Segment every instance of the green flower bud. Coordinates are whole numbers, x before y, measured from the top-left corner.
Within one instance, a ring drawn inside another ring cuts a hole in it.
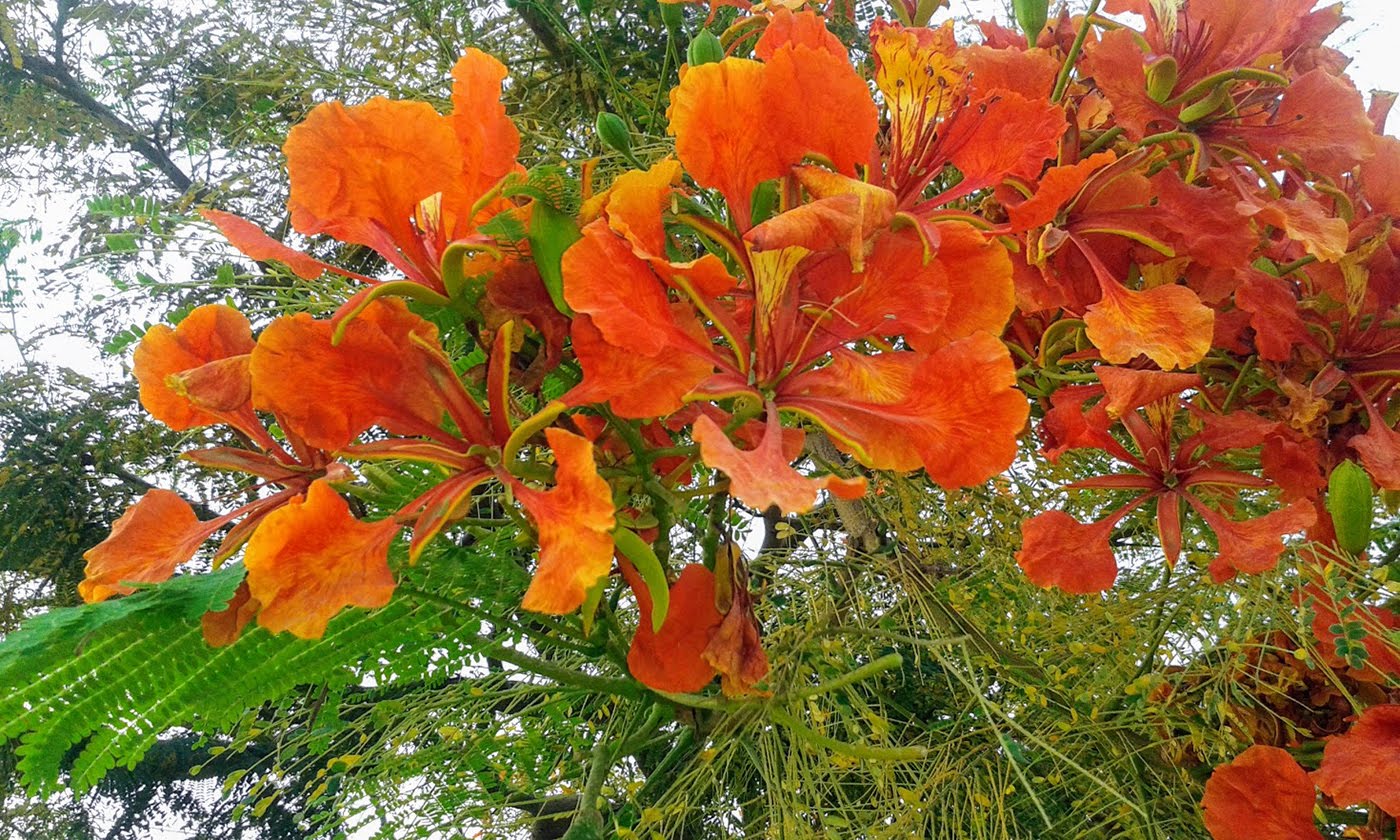
[[[1013,0],[1013,8],[1017,22],[1027,39],[1028,45],[1035,46],[1039,36],[1046,26],[1048,15],[1049,0]]]
[[[686,54],[686,61],[692,67],[720,61],[724,58],[724,49],[718,37],[707,29],[702,29],[689,43]]]
[[[1338,546],[1353,554],[1359,554],[1369,546],[1373,511],[1373,488],[1370,478],[1364,469],[1353,461],[1347,460],[1338,464],[1329,477],[1326,506],[1332,518]]]
[[[599,138],[604,145],[627,156],[631,156],[631,145],[630,132],[625,123],[618,115],[605,111],[598,114],[596,121],[596,131]]]

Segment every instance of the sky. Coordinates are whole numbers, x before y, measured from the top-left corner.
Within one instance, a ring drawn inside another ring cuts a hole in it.
[[[43,196],[22,193],[14,184],[0,184],[0,219],[35,218],[45,238],[38,242],[22,244],[0,268],[0,286],[18,286],[22,293],[17,312],[0,311],[0,368],[10,368],[24,363],[16,336],[24,340],[44,332],[64,314],[65,302],[36,293],[43,280],[54,272],[84,270],[79,266],[66,266],[43,252],[45,246],[58,237],[65,225],[80,209],[76,196],[58,194]],[[1344,5],[1350,20],[1329,42],[1354,58],[1348,72],[1364,95],[1373,90],[1400,90],[1400,13],[1393,0],[1351,0]],[[104,380],[126,375],[123,359],[107,357],[85,340],[75,337],[53,336],[30,348],[28,361],[69,366]],[[1007,0],[952,0],[952,13],[982,18],[995,16],[1006,20]],[[133,320],[159,317],[159,312],[139,312],[139,300],[133,297]],[[1388,127],[1390,134],[1400,133],[1400,113],[1394,113]],[[166,273],[177,268],[167,263]]]

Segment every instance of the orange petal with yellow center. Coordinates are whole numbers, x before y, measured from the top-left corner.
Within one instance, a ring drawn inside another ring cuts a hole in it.
[[[372,426],[379,424],[393,433],[414,436],[439,427],[445,403],[435,376],[430,347],[437,348],[437,330],[433,325],[410,312],[398,299],[380,299],[370,304],[348,324],[340,344],[331,345],[333,327],[330,321],[315,320],[305,313],[277,319],[261,335],[252,355],[251,368],[257,407],[273,412],[312,446],[332,452],[343,448]]]
[[[364,104],[348,107],[336,101],[315,106],[304,122],[292,128],[284,145],[290,182],[289,208],[293,227],[304,235],[326,234],[342,241],[369,246],[413,280],[431,285],[437,269],[412,222],[421,202],[442,192],[444,206],[461,206],[462,151],[451,118],[440,115],[427,103],[375,98]]]
[[[784,452],[783,433],[776,407],[770,402],[767,409],[767,422],[762,438],[755,449],[744,451],[737,449],[717,424],[708,416],[701,415],[694,424],[694,438],[700,444],[702,458],[707,464],[724,472],[729,479],[729,495],[762,512],[772,506],[787,514],[805,513],[815,506],[821,490],[826,490],[843,499],[861,498],[866,490],[866,480],[862,478],[845,479],[834,475],[808,479],[793,468]]]
[[[951,343],[930,354],[895,353],[867,356],[839,350],[827,366],[790,377],[781,384],[777,400],[780,407],[802,413],[826,428],[835,443],[871,468],[905,471],[923,466],[934,481],[947,488],[977,485],[1007,468],[1015,457],[1018,439],[1030,411],[1025,396],[1015,389],[1015,369],[1006,347],[994,337],[983,332]]]
[[[1204,811],[1204,824],[1214,840],[1323,840],[1323,836],[1317,829],[1312,816],[1317,794],[1306,772],[1284,749],[1255,744],[1227,764],[1216,767],[1206,784],[1201,804]]]
[[[713,573],[700,564],[687,564],[670,588],[669,609],[660,631],[652,631],[652,599],[639,573],[625,560],[618,565],[638,601],[639,621],[627,656],[628,668],[634,678],[655,690],[676,693],[689,693],[698,691],[710,683],[718,673],[702,655],[723,618],[715,606],[715,583]]]
[[[175,493],[161,489],[153,489],[128,508],[113,525],[110,535],[102,542],[85,552],[85,578],[79,585],[79,594],[87,603],[95,603],[117,594],[129,594],[135,590],[122,582],[156,583],[169,579],[178,565],[190,559],[198,548],[219,526],[200,522],[188,503]]]
[[[1164,370],[1190,367],[1200,361],[1210,349],[1214,327],[1214,311],[1202,304],[1196,293],[1184,286],[1163,285],[1140,291],[1127,289],[1115,283],[1101,283],[1104,295],[1100,301],[1088,307],[1083,318],[1088,338],[1100,351],[1104,359],[1113,364],[1125,364],[1139,355],[1145,355]]]
[[[1383,704],[1366,709],[1348,731],[1327,741],[1319,769],[1311,774],[1312,781],[1340,807],[1346,808],[1366,802],[1373,802],[1392,817],[1400,817],[1400,704]]]
[[[172,386],[170,377],[191,371],[207,364],[248,354],[254,347],[250,324],[242,314],[228,306],[217,304],[198,307],[173,329],[164,325],[157,325],[148,330],[135,351],[132,368],[140,387],[140,400],[153,417],[177,431],[229,421],[227,414],[201,408],[178,385]]]
[[[585,438],[557,428],[549,428],[544,432],[557,461],[555,486],[546,492],[515,484],[515,494],[537,527],[540,550],[536,572],[522,602],[523,609],[554,614],[567,614],[581,607],[588,590],[610,571],[614,550],[611,532],[616,524],[610,487],[597,471],[593,454],[593,444]]]
[[[330,620],[345,607],[377,608],[388,604],[395,585],[387,560],[388,548],[401,527],[390,518],[367,524],[355,518],[344,500],[325,481],[315,481],[303,499],[293,501],[267,514],[248,542],[244,559],[250,596],[262,605],[258,615],[259,625],[273,633],[288,631],[303,639],[321,638]]]
[[[1108,539],[1118,520],[1114,517],[1091,523],[1082,523],[1063,511],[1051,510],[1040,514],[1022,523],[1022,547],[1016,554],[1017,562],[1031,582],[1044,588],[1055,587],[1072,594],[1093,594],[1108,590],[1115,581],[1118,568]]]
[[[918,135],[926,123],[945,117],[961,104],[965,86],[965,70],[950,20],[936,29],[902,27],[879,21],[871,29],[873,51],[876,63],[875,83],[890,110],[894,135],[910,140]]]

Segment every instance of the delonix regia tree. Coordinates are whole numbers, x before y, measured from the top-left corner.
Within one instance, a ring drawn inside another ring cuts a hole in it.
[[[450,107],[385,97],[317,104],[285,137],[290,228],[375,253],[379,261],[354,268],[216,207],[200,212],[239,252],[296,279],[301,305],[258,328],[234,306],[214,302],[144,333],[132,362],[144,408],[173,431],[227,430],[182,457],[242,482],[203,517],[174,489],[146,492],[85,555],[84,607],[47,612],[0,644],[0,719],[33,792],[88,788],[189,724],[216,741],[219,756],[275,747],[227,778],[250,814],[294,798],[307,832],[513,836],[718,836],[1395,837],[1400,782],[1400,669],[1389,552],[1372,552],[1377,488],[1400,491],[1400,433],[1393,428],[1400,292],[1400,142],[1381,134],[1391,97],[1361,98],[1326,40],[1342,12],[1307,0],[1119,2],[1075,16],[1017,2],[1021,31],[983,22],[977,46],[930,22],[938,4],[900,5],[857,36],[849,7],[713,8],[690,40],[665,110],[669,144],[633,144],[638,115],[597,114],[606,164],[559,143],[560,158],[524,167],[507,65],[473,46],[453,63]]]

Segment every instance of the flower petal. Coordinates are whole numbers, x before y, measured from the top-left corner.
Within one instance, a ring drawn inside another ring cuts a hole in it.
[[[864,477],[848,479],[830,475],[818,478],[809,478],[797,472],[784,452],[783,431],[776,406],[768,402],[767,417],[763,437],[755,449],[744,451],[737,449],[716,423],[709,416],[701,415],[694,424],[694,438],[700,445],[702,459],[712,467],[722,470],[730,480],[729,495],[761,512],[775,505],[784,513],[803,513],[812,509],[824,489],[843,499],[861,498],[867,489]]]
[[[96,603],[118,594],[129,594],[136,591],[122,582],[156,583],[169,579],[178,565],[190,559],[198,548],[221,524],[216,520],[212,526],[199,520],[190,505],[174,492],[154,488],[129,507],[114,524],[109,537],[83,554],[86,563],[84,580],[79,584],[79,594],[87,603]]]
[[[327,234],[342,241],[368,246],[417,282],[432,286],[437,270],[412,222],[421,201],[444,192],[443,205],[459,206],[462,200],[455,192],[461,189],[462,154],[451,118],[441,116],[427,103],[389,100],[377,97],[362,105],[348,107],[336,101],[314,107],[304,122],[292,128],[284,145],[290,182],[289,208],[293,227],[303,235]]]
[[[1016,554],[1017,562],[1032,583],[1045,588],[1053,586],[1072,594],[1093,594],[1108,590],[1115,581],[1118,568],[1108,539],[1118,519],[1114,517],[1091,523],[1081,523],[1063,511],[1051,510],[1040,514],[1022,523],[1022,547]]]
[[[432,324],[411,313],[398,299],[380,299],[370,304],[348,324],[341,342],[332,346],[333,324],[304,313],[275,320],[261,335],[252,355],[251,368],[257,407],[273,412],[312,446],[329,451],[342,449],[370,427],[378,424],[397,434],[414,436],[439,427],[446,403],[434,372],[430,347],[437,347],[437,330]],[[483,434],[477,443],[486,443],[489,437]]]
[[[331,618],[347,606],[375,608],[388,604],[395,585],[387,560],[388,549],[401,527],[391,518],[367,524],[354,517],[347,503],[324,481],[312,482],[304,499],[294,500],[267,514],[247,543],[244,559],[250,596],[262,605],[258,615],[259,625],[273,633],[286,631],[305,639],[321,638]]]
[[[590,588],[610,571],[614,550],[611,532],[616,525],[610,486],[598,473],[594,460],[592,443],[585,438],[558,428],[547,428],[545,434],[557,462],[555,487],[545,492],[517,484],[513,485],[516,496],[529,513],[537,528],[540,548],[537,570],[522,602],[523,609],[561,615],[578,609]]]
[[[866,356],[839,349],[827,366],[790,377],[780,385],[777,401],[781,408],[798,411],[824,426],[836,443],[873,469],[910,470],[923,466],[934,481],[947,488],[977,485],[1007,468],[1015,457],[1018,437],[1029,413],[1026,397],[1015,389],[1015,368],[1003,343],[984,332],[952,343],[928,355],[903,352]]]
[[[495,58],[475,48],[468,48],[453,67],[452,126],[459,143],[462,165],[464,211],[517,166],[520,136],[501,102],[502,83],[508,73],[506,67]],[[468,232],[459,226],[448,226],[448,239],[456,238]],[[469,225],[473,220],[462,218]]]
[[[715,576],[701,564],[687,564],[670,588],[669,607],[660,631],[652,631],[652,600],[639,573],[627,562],[620,562],[619,567],[638,601],[639,621],[627,656],[628,668],[634,678],[653,689],[668,692],[687,693],[699,691],[713,680],[718,672],[702,656],[723,617],[715,606]]]
[[[1216,583],[1231,579],[1238,572],[1255,574],[1274,569],[1284,548],[1282,538],[1289,534],[1300,532],[1314,523],[1317,514],[1309,502],[1299,501],[1259,517],[1241,521],[1234,521],[1206,507],[1189,494],[1187,499],[1216,534],[1219,552],[1209,565],[1209,572]]]
[[[1370,800],[1393,817],[1400,817],[1400,704],[1385,704],[1370,707],[1364,711],[1348,731],[1327,740],[1320,768],[1311,774],[1313,782],[1341,807],[1347,808]]]
[[[228,306],[217,304],[197,307],[173,329],[163,324],[150,328],[137,347],[133,360],[133,370],[140,386],[140,400],[152,416],[177,432],[209,424],[229,422],[228,414],[204,409],[192,401],[189,393],[171,385],[170,376],[189,372],[210,363],[250,353],[254,346],[250,325],[245,316]]]
[[[1246,750],[1228,764],[1217,767],[1206,784],[1201,804],[1204,811],[1204,824],[1214,840],[1324,840],[1313,821],[1313,810],[1316,798],[1314,787],[1307,774],[1285,750],[1271,746],[1255,745]]]
[[[1104,359],[1113,364],[1125,364],[1142,353],[1165,370],[1189,367],[1199,362],[1210,348],[1213,337],[1214,311],[1204,305],[1193,291],[1183,286],[1163,285],[1140,291],[1127,289],[1115,283],[1103,283],[1104,296],[1100,301],[1088,307],[1083,318],[1088,338],[1100,351]]]
[[[231,213],[210,209],[198,211],[202,217],[214,224],[232,245],[251,259],[260,262],[272,260],[284,263],[300,278],[309,280],[318,278],[328,269],[337,270],[303,252],[289,247],[270,236],[253,223]]]
[[[213,647],[225,647],[237,641],[247,623],[252,619],[260,608],[260,604],[252,598],[246,580],[240,583],[232,598],[223,610],[206,612],[201,618],[201,629],[207,644]]]

